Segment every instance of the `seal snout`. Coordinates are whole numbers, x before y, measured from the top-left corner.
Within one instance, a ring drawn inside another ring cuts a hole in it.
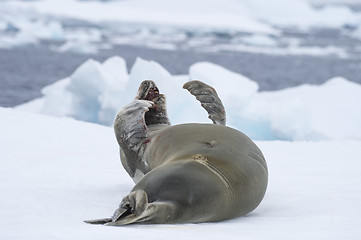
[[[153,100],[161,95],[158,88],[155,83],[151,80],[144,80],[141,84],[138,90],[136,97],[136,99],[142,100],[146,100],[153,101]]]
[[[159,96],[159,89],[157,87],[153,87],[149,89],[146,98],[145,96],[145,100],[147,100],[151,101],[157,97]]]

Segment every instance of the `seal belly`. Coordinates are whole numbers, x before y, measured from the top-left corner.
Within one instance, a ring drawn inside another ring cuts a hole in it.
[[[246,214],[255,209],[263,199],[267,186],[268,177],[267,166],[262,153],[253,141],[244,134],[234,129],[225,126],[205,124],[183,124],[166,128],[153,136],[144,157],[149,159],[152,164],[151,168],[154,169],[160,166],[167,165],[173,162],[188,160],[192,160],[204,165],[213,176],[217,178],[222,182],[227,184],[231,192],[230,196],[225,200],[229,206],[223,210],[229,210],[229,218]],[[227,187],[222,186],[226,191]],[[219,203],[223,205],[224,201]]]
[[[142,190],[147,193],[149,203],[162,202],[172,202],[174,207],[171,218],[168,216],[164,222],[159,221],[158,223],[174,223],[189,222],[194,223],[203,222],[218,221],[228,219],[230,215],[229,205],[227,205],[232,197],[232,193],[220,178],[215,177],[214,173],[208,170],[207,167],[193,160],[183,160],[166,163],[150,172],[141,179],[132,190],[132,192]]]

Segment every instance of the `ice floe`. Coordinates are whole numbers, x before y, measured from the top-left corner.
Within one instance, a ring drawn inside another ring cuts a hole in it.
[[[83,64],[69,77],[42,89],[43,97],[18,106],[17,108],[25,111],[36,112],[62,117],[70,117],[80,120],[107,125],[111,125],[116,114],[124,105],[132,101],[141,81],[148,79],[155,80],[161,92],[167,95],[168,113],[172,123],[177,124],[187,122],[209,122],[207,115],[195,98],[182,88],[183,84],[190,80],[200,80],[215,87],[226,108],[228,124],[243,131],[254,139],[267,140],[281,139],[294,141],[299,140],[332,140],[361,139],[361,109],[357,107],[357,103],[361,101],[361,85],[340,77],[332,78],[321,85],[303,85],[278,91],[268,92],[259,92],[257,83],[249,78],[209,62],[200,62],[191,66],[188,75],[173,76],[159,63],[138,58],[132,67],[130,73],[127,72],[126,63],[121,57],[115,56],[102,63],[93,60],[89,60]]]

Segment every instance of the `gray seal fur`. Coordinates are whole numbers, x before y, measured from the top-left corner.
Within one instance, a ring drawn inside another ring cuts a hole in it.
[[[166,112],[165,97],[159,90],[153,81],[147,80],[142,82],[134,101],[123,108],[116,117],[114,124],[115,133],[120,147],[121,162],[136,184],[129,194],[124,198],[111,218],[92,220],[84,222],[95,224],[102,224],[114,226],[136,223],[192,223],[221,221],[244,215],[254,210],[261,202],[266,191],[268,179],[268,170],[263,154],[253,141],[238,130],[225,126],[226,117],[223,105],[216,92],[213,88],[199,81],[190,81],[183,86],[200,101],[201,105],[207,112],[214,124],[183,124],[171,126]]]

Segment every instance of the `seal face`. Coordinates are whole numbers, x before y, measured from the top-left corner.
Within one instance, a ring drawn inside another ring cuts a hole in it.
[[[182,87],[189,91],[201,104],[214,124],[183,124],[171,126],[167,116],[165,96],[161,94],[155,83],[149,79],[142,82],[134,100],[123,108],[116,117],[114,124],[115,134],[120,147],[121,162],[124,167],[136,184],[130,193],[123,199],[111,218],[86,221],[87,223],[117,226],[135,223],[177,223],[188,222],[193,223],[219,221],[243,215],[253,211],[260,203],[266,191],[268,179],[268,172],[266,163],[262,153],[252,140],[237,130],[225,126],[226,122],[226,115],[223,105],[214,88],[200,81],[189,81]]]

